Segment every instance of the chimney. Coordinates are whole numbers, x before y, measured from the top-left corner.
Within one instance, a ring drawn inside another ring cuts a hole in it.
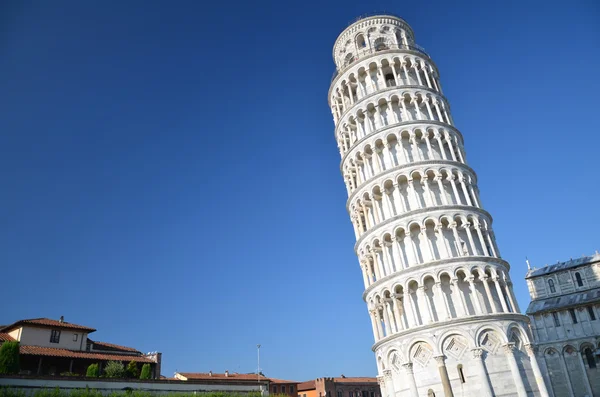
[[[341,374],[341,378],[345,378],[345,375],[343,374]]]
[[[59,322],[62,323],[64,322],[64,316],[60,316]]]
[[[227,369],[225,372],[225,377],[228,377],[229,375],[229,373]]]
[[[212,371],[209,371],[209,376],[213,377],[212,376]]]

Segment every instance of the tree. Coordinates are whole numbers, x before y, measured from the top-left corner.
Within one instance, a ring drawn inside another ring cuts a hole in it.
[[[5,341],[0,347],[0,374],[16,374],[19,372],[20,368],[19,342]]]
[[[99,366],[96,362],[96,364],[92,364],[88,366],[86,373],[86,377],[98,377],[99,375]]]
[[[150,364],[147,363],[142,366],[142,368],[140,378],[141,379],[150,379],[151,377],[151,368]]]
[[[124,377],[125,373],[125,369],[123,364],[119,361],[109,361],[104,369],[104,375],[109,378],[120,378]]]
[[[136,361],[135,363],[133,360],[128,363],[126,370],[127,377],[132,378],[138,378],[139,376],[139,372]]]

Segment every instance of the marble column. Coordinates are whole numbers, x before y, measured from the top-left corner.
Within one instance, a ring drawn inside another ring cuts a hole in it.
[[[512,375],[514,383],[516,387],[518,396],[521,397],[527,397],[527,393],[524,385],[514,353],[515,347],[515,343],[508,343],[503,346],[504,350]]]
[[[491,387],[488,378],[483,360],[483,356],[484,350],[481,348],[476,348],[471,350],[472,351],[474,360],[477,362],[478,377],[481,385],[481,393],[482,393],[481,397],[492,397],[493,395]]]
[[[548,391],[542,373],[538,364],[538,359],[537,361],[536,354],[537,348],[530,344],[526,344],[525,347],[530,360],[531,365],[541,397],[549,397]]]
[[[385,387],[388,392],[388,396],[391,397],[395,397],[396,394],[393,381],[392,372],[391,370],[385,370],[384,372],[383,370],[384,377],[384,381]]]
[[[410,393],[410,397],[419,397],[415,379],[414,377],[413,368],[413,363],[411,362],[407,362],[409,363],[404,363],[403,365],[409,385]]]
[[[447,369],[445,365],[445,355],[441,355],[435,357],[435,358],[442,383],[443,388],[445,397],[455,397],[452,390],[448,373]]]

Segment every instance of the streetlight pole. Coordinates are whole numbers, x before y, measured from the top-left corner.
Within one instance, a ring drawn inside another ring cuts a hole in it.
[[[257,372],[257,382],[260,382],[260,349],[261,345],[259,344],[257,344],[257,365],[258,363]]]

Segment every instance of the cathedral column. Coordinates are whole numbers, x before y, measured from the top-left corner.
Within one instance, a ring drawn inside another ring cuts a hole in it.
[[[471,193],[474,203],[476,207],[481,208],[481,206],[475,190],[472,185],[469,185],[469,190]]]
[[[514,353],[515,347],[515,343],[508,343],[503,345],[504,351],[508,361],[509,365],[513,378],[514,383],[517,389],[517,393],[519,397],[527,397],[527,395],[523,381],[518,366]]]
[[[584,380],[584,386],[586,390],[586,392],[588,396],[592,396],[594,395],[592,392],[589,379],[587,372],[587,370],[583,361],[580,351],[576,351],[576,359],[579,363],[580,367],[580,372],[582,373]]]
[[[473,206],[473,204],[468,193],[465,182],[465,178],[466,177],[462,176],[458,178],[461,185],[465,198],[467,202],[467,205],[472,206]]]
[[[413,362],[409,362],[407,363],[402,364],[404,368],[406,375],[406,377],[408,380],[410,392],[410,397],[419,397],[413,370]]]
[[[437,130],[434,134],[434,138],[437,140],[441,153],[442,158],[443,160],[447,160],[447,156],[445,151],[441,135]]]
[[[439,305],[441,313],[442,314],[438,313],[438,318],[442,321],[451,317],[449,308],[447,300],[445,294],[442,289],[441,281],[437,281],[434,285],[434,299],[437,295],[438,299],[437,300],[436,309]]]
[[[434,157],[433,154],[434,153],[432,148],[431,143],[429,136],[429,132],[427,132],[423,134],[423,139],[425,140],[426,146],[428,149],[428,154],[427,156],[429,160],[433,160]]]
[[[396,294],[392,294],[393,310],[396,321],[397,331],[404,329],[404,324],[402,316],[403,316],[402,312],[400,310],[400,302],[401,302],[400,298],[401,297]]]
[[[422,226],[419,235],[421,240],[426,249],[428,258],[426,260],[424,257],[424,262],[430,261],[434,260],[433,250],[431,245],[431,241],[427,235],[425,226]]]
[[[486,230],[486,234],[489,244],[490,248],[494,257],[499,257],[497,254],[496,249],[495,251],[494,245],[492,239],[490,235],[490,230],[488,229]]]
[[[509,280],[506,280],[505,283],[509,300],[513,309],[514,313],[519,313],[520,311],[517,301],[512,288],[513,283]]]
[[[417,120],[423,120],[423,119],[419,106],[418,101],[417,103],[418,99],[416,96],[412,97],[411,98],[411,103],[415,108],[416,112]]]
[[[456,185],[455,180],[455,175],[451,174],[450,173],[447,177],[447,180],[449,180],[454,194],[455,200],[454,198],[455,204],[460,205],[462,204]]]
[[[438,240],[441,242],[442,250],[443,252],[439,255],[443,258],[447,258],[451,257],[450,252],[446,244],[446,240],[444,235],[443,234],[443,228],[442,224],[439,224],[435,226],[434,230],[437,235]]]
[[[415,71],[416,77],[417,75],[418,84],[420,85],[424,85],[422,82],[422,80],[419,72],[418,65],[414,60],[411,60],[412,66]]]
[[[377,376],[376,378],[380,389],[381,395],[383,397],[389,397],[383,376]]]
[[[485,276],[481,279],[485,289],[486,293],[486,295],[490,304],[491,309],[493,313],[497,313],[497,309],[488,283],[489,278],[487,275],[483,275]]]
[[[475,286],[474,280],[474,276],[471,275],[467,280],[469,284],[473,299],[472,299],[475,305],[476,314],[485,314],[481,306],[481,303],[479,299],[478,293]]]
[[[420,199],[418,195],[414,186],[414,181],[412,178],[408,180],[407,189],[407,194],[409,197],[412,196],[414,201],[415,202],[418,209],[422,209],[422,207]]]
[[[384,253],[385,261],[387,263],[387,267],[388,275],[392,274],[398,270],[396,264],[397,262],[392,257],[389,252],[390,248],[393,243],[388,245],[388,243],[383,241],[382,245],[382,249]]]
[[[452,140],[449,134],[447,133],[445,138],[449,148],[451,156],[453,161],[458,162],[455,152],[453,147]]]
[[[462,252],[462,247],[460,246],[460,242],[461,240],[458,234],[457,226],[456,222],[452,222],[449,226],[451,228],[457,249],[458,255],[460,256],[464,256]]]
[[[463,316],[468,316],[470,315],[468,309],[464,295],[463,291],[460,289],[459,282],[458,278],[454,278],[451,280],[454,288],[459,301]]]
[[[469,223],[465,223],[463,226],[463,227],[467,234],[472,253],[474,254],[472,255],[478,255],[478,254],[471,230],[471,224]]]
[[[438,101],[434,101],[434,106],[438,115],[440,121],[443,122],[444,120],[440,111],[439,104],[438,106]]]
[[[421,180],[422,185],[424,189],[425,195],[427,197],[429,197],[430,204],[428,205],[432,206],[436,206],[436,204],[435,199],[429,186],[429,180],[425,174]]]
[[[573,392],[573,388],[572,385],[566,364],[566,362],[564,356],[564,351],[562,351],[558,353],[560,357],[560,362],[562,371],[561,371],[564,375],[564,376],[569,393],[569,397],[575,397]]]
[[[478,235],[481,246],[483,250],[485,256],[490,256],[489,252],[485,243],[485,240],[481,231],[481,227],[479,224],[475,224],[474,227]]]
[[[417,286],[416,294],[418,298],[417,301],[420,313],[423,321],[423,325],[431,323],[432,319],[430,306],[428,298],[425,292],[424,286]]]
[[[387,310],[386,304],[384,301],[381,306],[381,311],[383,315],[384,329],[384,333],[386,337],[390,335],[391,333],[391,320],[389,314]]]
[[[544,378],[540,369],[536,355],[537,348],[531,344],[526,344],[525,348],[529,357],[533,373],[535,377],[536,381],[541,397],[550,397],[545,383]]]
[[[405,232],[405,247],[411,246],[410,247],[410,248],[412,252],[414,262],[412,264],[408,264],[408,267],[419,264],[419,260],[415,246],[409,231],[408,235]],[[406,243],[406,238],[408,241],[408,243]]]
[[[364,264],[361,267],[362,272],[363,276],[364,284],[365,284],[365,288],[369,288],[368,287],[370,283],[369,282],[367,271],[367,267],[365,266],[363,261],[360,262]]]
[[[432,113],[430,105],[428,100],[424,100],[426,107],[429,117],[430,120],[435,120],[434,116],[433,118],[433,113]]]
[[[443,205],[448,205],[448,202],[442,180],[443,178],[441,174],[439,174],[435,176],[434,181],[436,181],[437,182],[440,193],[441,200]]]
[[[383,371],[384,377],[384,382],[386,390],[389,390],[388,395],[388,396],[393,397],[397,396],[396,395],[392,374],[391,370],[385,370]]]
[[[493,397],[491,386],[489,382],[485,367],[483,360],[483,354],[484,350],[481,348],[476,348],[471,350],[473,354],[473,358],[477,363],[478,376],[481,386],[482,386],[481,391],[482,394],[481,397]]]
[[[445,397],[455,397],[452,390],[448,373],[447,369],[445,365],[445,356],[443,355],[433,357],[435,358],[442,383],[444,394]]]
[[[399,185],[396,181],[393,185],[392,197],[393,197],[395,205],[398,211],[402,212],[402,213],[407,211],[403,200],[400,192],[400,188]]]
[[[427,82],[427,86],[431,89],[433,89],[427,70],[424,63],[422,61],[420,64],[421,68],[424,72],[425,77]]]
[[[369,310],[369,313],[372,325],[373,333],[375,341],[376,343],[380,339],[378,330],[376,317],[375,314],[375,310]]]
[[[402,259],[400,254],[398,238],[395,236],[391,238],[392,246],[392,253],[394,260],[395,265],[396,263],[396,271],[406,268],[406,267],[403,260]]]
[[[503,311],[503,312],[507,313],[511,312],[508,309],[502,289],[499,282],[499,278],[496,274],[496,276],[493,276],[492,280],[494,281],[497,292],[498,295],[500,300]]]
[[[380,307],[376,307],[375,312],[375,316],[378,333],[379,339],[381,339],[385,337],[385,333],[383,329],[381,315],[379,311]]]
[[[392,305],[393,303],[391,298],[389,298],[384,301],[384,306],[387,311],[387,315],[389,320],[390,328],[391,333],[396,333],[398,332],[398,328],[396,324],[397,321],[395,317],[392,309]]]
[[[406,67],[406,62],[402,62],[401,65],[403,70],[405,74],[406,80],[406,85],[410,85],[410,79],[408,71]]]
[[[408,115],[408,112],[406,108],[405,101],[404,97],[399,100],[400,102],[402,107],[403,115],[403,121],[407,121],[411,119],[410,118]]]

